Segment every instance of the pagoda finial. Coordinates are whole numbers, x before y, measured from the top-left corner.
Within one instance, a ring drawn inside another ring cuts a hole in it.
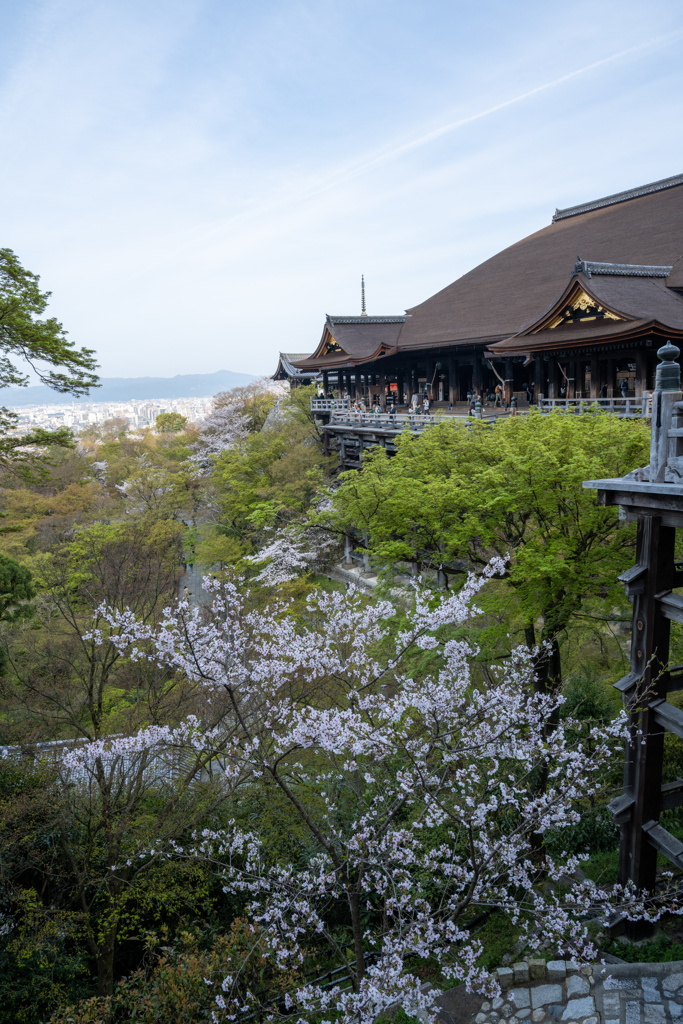
[[[366,305],[365,293],[365,289],[364,274],[361,277],[361,316],[367,316]]]

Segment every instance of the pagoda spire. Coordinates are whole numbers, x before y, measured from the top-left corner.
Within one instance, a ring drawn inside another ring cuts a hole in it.
[[[365,289],[364,274],[361,277],[361,316],[367,316],[366,305],[365,293]]]

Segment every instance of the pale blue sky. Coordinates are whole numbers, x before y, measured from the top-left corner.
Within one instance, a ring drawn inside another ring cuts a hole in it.
[[[105,376],[217,371],[273,372],[278,350],[311,351],[319,341],[324,313],[358,313],[360,273],[366,273],[369,313],[394,314],[423,300],[499,249],[548,223],[554,210],[683,171],[683,4],[678,0],[577,0],[573,3],[438,0],[77,0],[0,0],[0,134],[0,245],[10,246],[53,292],[52,312],[62,319],[74,341],[97,349]]]

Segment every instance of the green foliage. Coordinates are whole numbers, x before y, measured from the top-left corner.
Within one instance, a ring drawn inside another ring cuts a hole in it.
[[[0,554],[0,619],[7,621],[16,621],[32,616],[34,609],[29,603],[35,596],[36,592],[32,582],[30,570],[13,559]]]
[[[215,997],[226,975],[234,978],[234,992],[240,999],[256,1008],[274,998],[279,1002],[283,994],[295,985],[297,972],[278,970],[271,957],[266,955],[265,945],[254,928],[239,918],[234,921],[228,934],[219,936],[208,950],[197,948],[195,935],[187,932],[180,935],[180,948],[163,947],[165,951],[151,971],[137,970],[128,978],[120,982],[111,998],[85,1000],[79,1005],[69,1006],[52,1015],[49,1024],[112,1024],[119,1021],[136,1021],[148,1024],[196,1024],[200,1021],[210,1021],[212,1010],[216,1010]]]
[[[334,496],[334,509],[317,520],[332,529],[357,531],[379,563],[412,562],[424,568],[439,567],[449,581],[469,567],[482,567],[492,556],[511,557],[503,584],[490,590],[489,611],[508,623],[515,614],[530,646],[544,640],[554,647],[539,684],[559,681],[559,639],[592,597],[617,608],[624,599],[616,578],[631,560],[635,529],[629,524],[619,524],[616,509],[598,507],[594,492],[582,489],[583,480],[618,476],[646,462],[650,443],[647,425],[606,415],[568,416],[561,412],[544,416],[534,411],[527,416],[500,420],[496,424],[443,422],[416,436],[404,431],[395,457],[389,458],[382,448],[366,454],[361,471],[342,474],[342,485]]]
[[[0,357],[0,387],[27,385],[29,378],[15,367],[8,354],[14,354],[27,361],[43,383],[58,391],[81,395],[98,384],[93,350],[76,348],[67,338],[62,326],[55,318],[39,319],[46,309],[50,294],[39,289],[39,277],[24,268],[12,250],[4,248],[0,250],[0,350],[6,354]],[[63,367],[66,372],[45,368],[44,363],[49,367]]]
[[[310,404],[302,393],[310,389],[296,389],[289,398],[281,403],[276,424],[250,434],[216,460],[213,482],[221,510],[221,518],[214,535],[207,531],[203,542],[199,547],[199,558],[204,565],[213,565],[217,561],[235,564],[266,538],[270,528],[303,518],[324,482],[330,467],[323,453],[319,431],[310,416]]]
[[[187,423],[187,418],[176,412],[170,412],[168,413],[160,413],[157,417],[155,426],[158,433],[177,433],[183,430]]]
[[[640,942],[636,945],[616,940],[609,941],[604,947],[605,951],[630,963],[665,963],[683,960],[683,942],[675,941],[668,935],[662,935],[651,941]]]

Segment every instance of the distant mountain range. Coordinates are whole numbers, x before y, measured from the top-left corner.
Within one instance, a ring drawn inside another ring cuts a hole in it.
[[[211,374],[184,374],[171,377],[126,377],[100,378],[100,387],[92,389],[88,396],[77,398],[69,394],[62,394],[42,385],[23,388],[0,388],[0,405],[8,407],[43,405],[102,402],[122,402],[133,400],[208,397],[231,388],[245,385],[256,379],[255,375],[222,370]]]

